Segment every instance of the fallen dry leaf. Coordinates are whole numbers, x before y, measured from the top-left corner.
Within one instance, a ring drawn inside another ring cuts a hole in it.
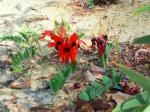
[[[51,109],[44,107],[40,106],[38,107],[31,107],[31,109],[27,112],[56,112]]]
[[[23,82],[15,82],[11,83],[8,87],[14,89],[21,89],[30,88],[32,84],[32,79],[30,78],[25,81]]]
[[[106,110],[110,109],[111,105],[108,103],[110,102],[105,100],[107,99],[102,99],[104,100],[100,99],[88,101],[84,101],[79,98],[79,95],[77,98],[77,109],[85,109],[86,110],[88,108],[87,105],[89,106],[89,110]]]
[[[93,108],[90,104],[86,104],[82,106],[81,109],[82,112],[94,112]]]
[[[129,98],[131,97],[131,95],[120,92],[118,92],[114,94],[107,94],[107,97],[112,97],[114,99],[116,99],[114,100],[118,103],[116,104],[119,104],[123,102]]]
[[[140,89],[137,85],[135,86],[130,86],[126,83],[128,82],[122,82],[121,84],[123,88],[123,92],[130,95],[134,95],[138,93],[139,93]]]

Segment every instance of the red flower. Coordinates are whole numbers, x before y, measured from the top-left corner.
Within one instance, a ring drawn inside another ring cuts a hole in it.
[[[75,63],[75,60],[79,46],[79,44],[80,44],[78,40],[78,37],[75,32],[73,35],[72,34],[70,38],[67,37],[64,43],[60,48],[58,52],[59,52],[60,55],[59,55],[62,61],[62,63],[67,62],[65,63],[69,63],[70,59],[72,63]]]
[[[48,36],[53,40],[55,41],[53,42],[49,42],[48,46],[51,47],[55,47],[58,51],[58,47],[60,47],[63,43],[63,36],[66,35],[66,30],[62,25],[60,28],[60,34],[58,35],[57,36],[55,32],[50,30],[46,30],[41,36],[40,39],[44,39],[47,35]]]
[[[95,37],[91,39],[92,42],[92,46],[91,46],[94,51],[96,46],[96,44],[99,51],[99,55],[101,56],[105,54],[105,49],[107,41],[107,35],[101,35],[103,34],[99,35],[96,39]]]
[[[40,39],[44,39],[46,35],[47,36],[50,36],[53,41],[54,42],[49,42],[48,47],[55,47],[58,51],[58,55],[62,61],[62,63],[67,62],[65,63],[69,63],[70,60],[73,63],[75,63],[75,59],[77,54],[78,48],[79,48],[81,43],[85,44],[86,45],[83,41],[78,39],[78,37],[76,33],[72,34],[70,38],[68,38],[66,34],[66,30],[62,25],[60,28],[60,32],[58,36],[55,32],[49,30],[45,31],[41,37],[40,38]],[[65,41],[63,37],[64,36],[66,37]]]
[[[63,43],[63,39],[62,36],[58,36],[55,34],[53,34],[52,39],[53,40],[55,41],[53,42],[49,42],[48,47],[51,47],[49,48],[54,47],[58,50],[59,48],[59,46],[60,48]]]
[[[47,36],[52,37],[52,31],[51,30],[48,30],[44,31],[44,33],[40,36],[40,40],[45,38]]]
[[[97,46],[99,51],[99,55],[102,56],[104,53],[105,55],[105,41],[103,39],[99,38],[97,40]]]

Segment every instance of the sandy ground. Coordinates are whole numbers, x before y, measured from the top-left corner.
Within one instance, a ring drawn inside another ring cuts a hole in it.
[[[73,31],[78,31],[86,34],[88,35],[84,38],[87,39],[93,34],[97,34],[100,32],[108,34],[109,36],[118,35],[121,42],[122,41],[129,41],[136,37],[148,34],[150,34],[150,21],[149,23],[150,18],[149,13],[146,13],[142,15],[134,16],[133,11],[137,8],[146,4],[150,4],[150,0],[136,1],[133,7],[131,4],[131,0],[121,0],[121,3],[118,5],[112,5],[109,7],[94,7],[96,8],[90,10],[75,6],[72,4],[70,4],[73,0],[39,0],[2,0],[0,3],[0,34],[11,32],[13,32],[19,30],[22,25],[23,24],[27,24],[32,27],[41,28],[41,27],[46,29],[49,28],[53,28],[53,22],[54,18],[58,18],[58,17],[62,16],[69,22],[73,25]],[[37,20],[40,18],[48,18],[48,20]]]
[[[99,33],[104,33],[110,36],[118,35],[120,41],[130,41],[135,38],[143,35],[150,34],[150,13],[146,13],[141,15],[136,15],[138,16],[133,15],[133,11],[139,7],[148,4],[150,4],[150,0],[144,0],[141,2],[136,1],[133,7],[131,4],[131,0],[123,0],[117,5],[112,5],[108,7],[100,7],[98,6],[93,9],[85,9],[81,7],[78,7],[72,4],[71,5],[71,0],[0,0],[0,35],[3,34],[12,33],[20,30],[22,25],[26,24],[32,28],[37,29],[52,29],[53,27],[53,22],[55,18],[60,18],[62,15],[72,26],[72,30],[80,32],[85,33],[84,41],[90,42],[90,38],[92,37],[92,34],[96,35]],[[4,82],[6,82],[13,78],[12,74],[9,69],[6,69],[5,73],[1,75],[0,80],[0,95],[0,102],[8,106],[11,112],[26,112],[17,109],[21,107],[24,111],[34,106],[51,104],[54,98],[50,94],[50,90],[44,90],[46,91],[41,90],[44,84],[39,81],[34,81],[35,85],[31,90],[26,89],[20,90],[16,90],[2,87]],[[55,70],[51,64],[51,66],[47,65],[45,66],[41,69],[37,68],[33,73],[33,77],[38,79],[40,77],[49,75],[49,73],[55,73]],[[7,52],[6,46],[0,46],[0,61],[5,61],[7,58]],[[63,105],[66,99],[64,96],[59,102]],[[16,104],[12,103],[12,99],[14,99],[15,94],[17,98]],[[12,49],[13,44],[9,43],[9,47]],[[26,79],[22,76],[19,80]],[[40,87],[41,91],[37,91]],[[1,103],[0,108],[1,110]]]

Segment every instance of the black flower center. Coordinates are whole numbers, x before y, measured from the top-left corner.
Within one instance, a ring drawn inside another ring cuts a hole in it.
[[[56,46],[55,49],[58,50],[58,46]]]
[[[57,45],[61,45],[62,43],[63,42],[58,42],[60,41],[56,42]]]
[[[103,40],[98,40],[97,43],[98,45],[102,45],[103,44]]]
[[[64,52],[70,52],[70,48],[64,48]]]
[[[75,47],[76,46],[76,42],[73,42],[71,46],[71,47]]]
[[[55,49],[58,50],[58,46],[62,44],[62,42],[58,42],[60,41],[56,42],[56,46]]]
[[[106,35],[104,35],[104,39],[107,41],[108,40],[108,36]]]

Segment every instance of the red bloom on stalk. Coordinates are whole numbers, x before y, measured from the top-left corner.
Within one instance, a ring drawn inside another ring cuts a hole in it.
[[[97,41],[97,46],[99,51],[99,55],[102,56],[104,53],[105,55],[105,42],[102,38],[98,38]]]
[[[67,37],[63,45],[60,47],[59,52],[60,55],[59,55],[62,61],[62,63],[67,62],[65,63],[69,63],[69,61],[70,59],[72,63],[75,63],[75,60],[77,53],[80,43],[79,44],[78,36],[76,34],[75,32],[73,35],[72,34],[70,38]]]
[[[55,47],[58,51],[58,55],[59,57],[62,61],[62,63],[67,62],[65,63],[69,63],[70,59],[72,63],[75,63],[75,59],[77,54],[78,48],[79,48],[81,43],[83,43],[85,45],[87,44],[85,43],[81,40],[80,41],[76,33],[72,34],[70,38],[68,38],[66,34],[66,30],[62,25],[60,28],[60,32],[58,36],[55,32],[49,30],[45,31],[41,37],[40,38],[40,39],[44,39],[47,36],[52,37],[50,38],[54,41],[52,42],[50,41],[48,45],[48,47]],[[63,37],[64,36],[66,37],[65,41]]]
[[[105,49],[107,41],[107,35],[99,35],[96,39],[95,37],[91,39],[92,43],[92,46],[91,46],[94,50],[95,48],[96,44],[99,51],[99,55],[102,56],[104,53],[105,55]]]

